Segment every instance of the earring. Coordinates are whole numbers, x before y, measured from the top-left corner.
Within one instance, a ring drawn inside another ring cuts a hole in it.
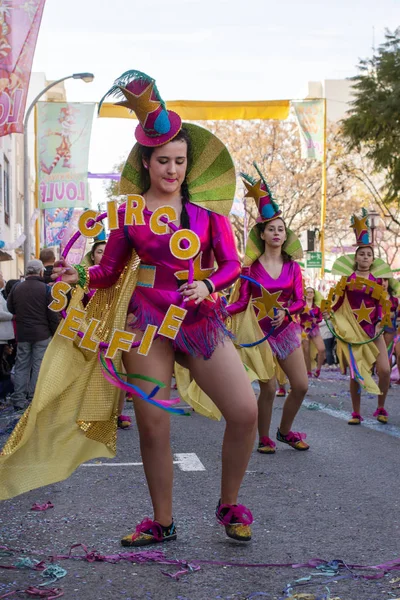
[[[144,164],[144,168],[147,169],[149,168],[148,165]]]

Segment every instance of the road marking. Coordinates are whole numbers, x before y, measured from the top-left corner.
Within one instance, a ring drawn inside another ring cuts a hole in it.
[[[183,471],[204,471],[206,470],[203,464],[195,453],[179,453],[174,455],[175,460],[173,464],[178,464],[179,468]]]
[[[174,455],[174,459],[173,464],[176,464],[180,470],[188,472],[191,471],[204,471],[206,470],[203,464],[195,453],[178,453]],[[141,462],[127,462],[121,463],[113,462],[109,461],[105,462],[85,463],[80,466],[85,467],[101,467],[105,466],[114,467],[141,466],[144,464]]]
[[[396,426],[389,423],[386,424],[382,424],[375,420],[367,418],[364,418],[361,426],[398,438],[400,438],[400,429]],[[307,407],[319,407],[315,409],[342,420],[348,421],[350,417],[349,412],[343,411],[340,409],[333,409],[314,401],[303,400],[302,406]]]

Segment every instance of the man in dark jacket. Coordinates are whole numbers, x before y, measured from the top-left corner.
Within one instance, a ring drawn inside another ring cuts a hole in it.
[[[50,248],[43,248],[40,253],[39,260],[42,261],[44,268],[44,276],[43,276],[45,283],[53,283],[51,277],[54,265],[56,258],[54,251]]]
[[[8,310],[15,315],[17,335],[17,354],[15,366],[14,385],[14,391],[10,398],[16,410],[24,409],[33,396],[42,360],[47,347],[59,324],[59,315],[48,308],[51,298],[50,288],[43,279],[44,269],[43,263],[39,260],[33,259],[27,264],[25,281],[17,284],[13,287],[7,299]]]

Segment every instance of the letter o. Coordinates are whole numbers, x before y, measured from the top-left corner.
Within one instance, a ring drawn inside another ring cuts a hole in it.
[[[190,259],[194,257],[199,253],[201,245],[200,240],[196,233],[192,231],[187,229],[177,231],[171,236],[169,245],[172,255],[177,258],[182,260],[186,260]],[[189,247],[185,249],[180,246],[185,239],[189,243]]]

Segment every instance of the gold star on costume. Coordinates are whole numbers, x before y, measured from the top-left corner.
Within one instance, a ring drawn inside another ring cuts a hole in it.
[[[368,231],[367,220],[367,216],[360,218],[354,216],[354,224],[353,226],[356,232],[357,236],[357,238],[360,236],[363,231]]]
[[[282,292],[280,291],[271,294],[262,286],[260,286],[262,295],[254,299],[253,300],[253,304],[258,310],[257,320],[260,321],[267,316],[273,319],[274,315],[273,308],[283,309],[282,305],[278,300]]]
[[[194,280],[201,281],[208,278],[215,270],[215,268],[210,268],[202,269],[201,264],[203,253],[202,250],[196,257],[193,262],[194,270]],[[182,271],[178,271],[174,273],[176,278],[181,281],[187,281],[189,276],[189,270],[184,270]],[[215,303],[215,300],[211,294],[203,300]]]
[[[127,99],[126,101],[120,102],[118,104],[126,107],[134,111],[139,121],[144,124],[148,114],[157,110],[160,105],[160,101],[154,101],[150,99],[153,91],[154,83],[153,81],[141,94],[137,96],[126,89],[121,87],[120,88],[122,92]]]
[[[202,269],[201,265],[203,253],[202,250],[196,257],[193,264],[194,266],[194,280],[202,280],[208,278],[215,270],[214,268],[210,268]],[[174,273],[175,277],[179,280],[188,281],[189,271],[187,270],[182,271],[178,271]]]
[[[307,314],[311,314],[310,313],[312,309],[312,307],[309,307],[307,304],[303,310],[303,313]]]
[[[368,322],[366,323],[372,324],[372,322],[370,318],[371,313],[374,311],[374,307],[370,308],[367,308],[365,304],[364,300],[363,300],[359,309],[353,309],[353,311],[356,315],[358,323],[360,323],[363,321]]]
[[[304,322],[304,328],[307,329],[311,329],[312,327],[312,323],[311,321],[308,321]]]
[[[260,179],[256,184],[252,185],[244,180],[244,183],[248,192],[245,194],[245,198],[249,197],[254,199],[258,205],[260,199],[268,195],[268,194],[265,190],[261,189],[261,186],[262,182]]]

